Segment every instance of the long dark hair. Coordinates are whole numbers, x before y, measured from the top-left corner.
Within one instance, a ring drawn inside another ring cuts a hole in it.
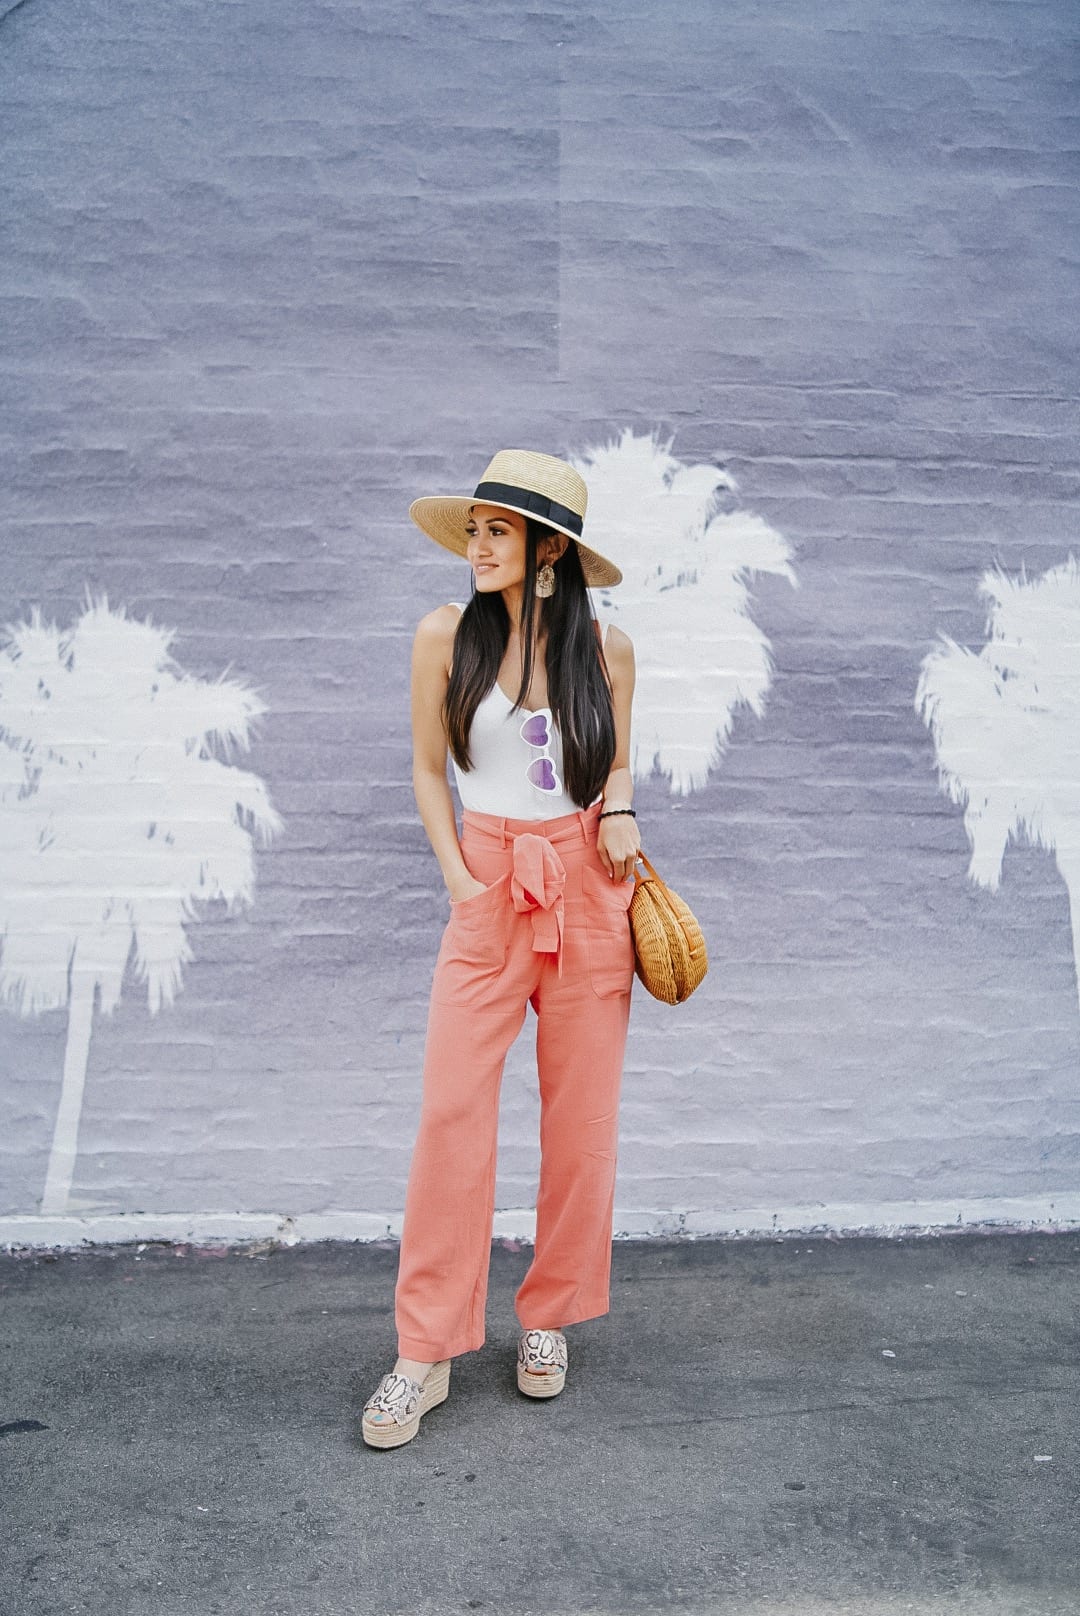
[[[549,703],[562,740],[564,790],[584,809],[601,793],[614,760],[616,741],[613,703],[602,649],[595,629],[579,554],[572,540],[554,566],[556,585],[552,596],[540,599],[541,621],[547,635],[545,660]],[[470,770],[469,736],[476,708],[493,686],[506,651],[510,630],[509,615],[501,593],[484,594],[474,590],[457,627],[449,683],[443,713],[450,752],[461,769]],[[534,609],[538,543],[553,531],[533,518],[526,518],[526,567],[523,585],[523,672],[513,711],[522,708],[531,686],[535,657]]]

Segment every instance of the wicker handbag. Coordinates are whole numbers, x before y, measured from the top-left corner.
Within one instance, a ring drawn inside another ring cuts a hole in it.
[[[638,858],[648,872],[645,876],[635,867],[635,889],[628,907],[636,959],[636,974],[650,994],[667,1004],[677,1004],[689,997],[705,976],[708,964],[705,940],[699,924],[687,904],[662,881],[647,858],[639,851]]]

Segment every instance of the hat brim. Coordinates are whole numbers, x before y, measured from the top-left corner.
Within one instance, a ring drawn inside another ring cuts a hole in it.
[[[445,548],[461,556],[466,556],[468,541],[465,526],[469,510],[477,504],[490,503],[537,520],[536,513],[511,504],[480,499],[473,496],[426,496],[413,500],[408,512],[414,522],[426,535]],[[561,524],[544,518],[544,525],[563,533],[576,544],[587,587],[611,586],[620,583],[623,575],[618,567]]]

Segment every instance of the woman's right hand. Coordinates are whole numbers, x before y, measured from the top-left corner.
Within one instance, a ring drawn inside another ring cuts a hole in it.
[[[451,905],[476,895],[486,890],[485,883],[478,880],[466,871],[461,877],[456,878],[453,884],[447,884]]]

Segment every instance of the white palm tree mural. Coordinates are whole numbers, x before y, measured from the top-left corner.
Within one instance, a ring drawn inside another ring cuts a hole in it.
[[[964,805],[964,823],[972,852],[967,874],[976,883],[996,892],[1010,836],[1054,853],[1069,894],[1074,959],[1080,967],[1080,569],[1071,553],[1066,561],[1033,579],[1010,577],[999,569],[984,573],[977,590],[992,602],[987,620],[987,642],[977,654],[941,635],[942,643],[923,658],[914,705],[933,735],[940,784],[954,802]]]
[[[735,479],[711,464],[683,464],[655,434],[638,434],[625,428],[616,440],[575,457],[574,462],[588,483],[588,535],[623,569],[623,582],[609,594],[598,591],[603,608],[634,640],[638,674],[631,765],[636,779],[646,779],[655,769],[669,777],[672,794],[685,795],[705,785],[710,769],[720,761],[729,739],[735,708],[742,702],[761,718],[773,671],[768,641],[749,615],[747,579],[752,573],[774,573],[798,587],[787,542],[761,518],[746,511],[720,510],[722,496],[736,492]]]
[[[193,900],[223,899],[228,908],[253,902],[253,834],[265,842],[283,827],[259,778],[214,757],[213,746],[248,748],[250,722],[266,710],[257,696],[234,679],[201,680],[185,673],[168,654],[174,631],[132,618],[88,596],[84,611],[68,631],[43,623],[37,607],[28,621],[8,626],[0,652],[0,1001],[22,1016],[65,1007],[68,1015],[62,1089],[40,1211],[52,1215],[66,1210],[72,1179],[95,1004],[106,1015],[116,1008],[131,950],[152,1014],[172,1003],[191,953],[183,926],[197,916]]]

